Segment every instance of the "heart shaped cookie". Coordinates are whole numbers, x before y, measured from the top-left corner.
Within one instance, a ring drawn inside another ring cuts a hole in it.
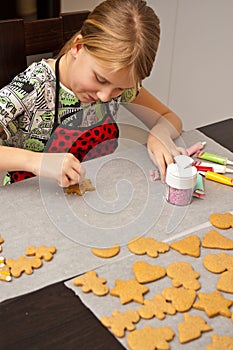
[[[144,261],[138,261],[133,264],[133,271],[136,278],[139,283],[146,283],[154,281],[159,279],[165,276],[166,274],[166,269],[161,266],[158,266],[152,265]]]

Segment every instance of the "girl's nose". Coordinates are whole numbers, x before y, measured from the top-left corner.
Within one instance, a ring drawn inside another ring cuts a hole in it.
[[[98,91],[96,95],[97,95],[98,99],[103,102],[108,102],[111,98],[115,97],[111,88],[109,87],[104,87],[99,91]]]

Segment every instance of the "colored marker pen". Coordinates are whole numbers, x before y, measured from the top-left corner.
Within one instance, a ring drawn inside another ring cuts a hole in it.
[[[233,178],[227,177],[227,176],[216,173],[214,172],[209,171],[205,172],[200,172],[200,174],[205,176],[205,178],[213,181],[221,183],[226,185],[233,186]]]
[[[206,152],[197,152],[196,155],[197,158],[207,160],[211,162],[212,162],[224,165],[233,165],[233,162],[228,160],[228,159],[229,158],[218,155]]]
[[[211,171],[218,173],[223,173],[221,174],[228,173],[233,173],[233,169],[227,168],[226,166],[219,164],[208,162],[197,161],[192,164],[197,168],[198,171]],[[206,167],[206,170],[205,169]]]
[[[204,141],[202,142],[198,142],[193,145],[190,147],[186,149],[188,156],[190,156],[194,154],[198,151],[202,149],[203,149],[204,145],[205,147],[206,142]]]

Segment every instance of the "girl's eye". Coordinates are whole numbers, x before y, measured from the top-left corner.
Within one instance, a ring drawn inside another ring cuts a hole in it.
[[[104,79],[99,77],[96,75],[96,79],[99,83],[103,84],[106,83],[106,79],[105,81]]]

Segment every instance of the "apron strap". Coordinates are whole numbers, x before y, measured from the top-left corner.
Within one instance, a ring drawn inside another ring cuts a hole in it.
[[[56,129],[59,124],[59,118],[58,114],[59,104],[59,92],[60,88],[59,77],[59,62],[61,58],[60,56],[56,61],[55,64],[55,75],[56,79],[55,92],[55,108],[54,123],[52,131],[52,134],[55,129]]]

